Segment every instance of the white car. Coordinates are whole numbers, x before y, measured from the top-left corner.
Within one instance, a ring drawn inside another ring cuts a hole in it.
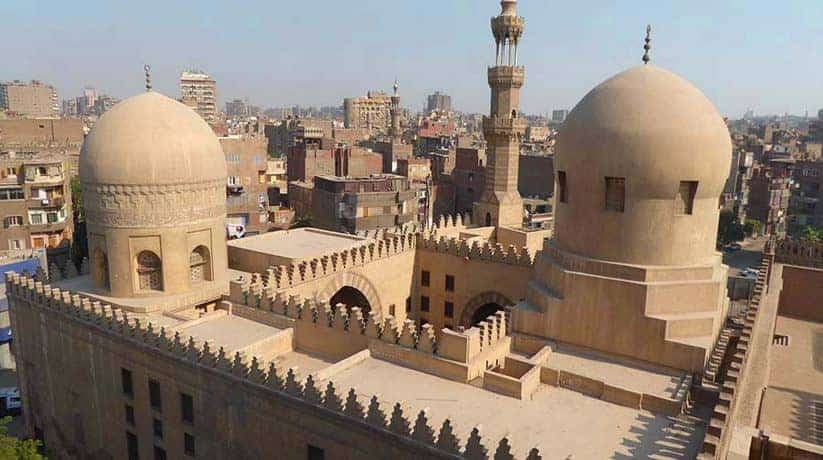
[[[0,388],[0,411],[2,411],[2,415],[15,414],[19,414],[22,410],[22,402],[19,393],[19,389],[16,387],[8,387],[4,388]]]

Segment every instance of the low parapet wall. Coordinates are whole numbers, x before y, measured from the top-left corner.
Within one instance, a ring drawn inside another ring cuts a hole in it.
[[[470,245],[464,240],[442,236],[438,236],[432,233],[428,235],[421,234],[417,245],[418,249],[446,253],[465,258],[512,265],[527,266],[532,266],[534,262],[533,257],[526,248],[518,248],[512,245],[506,248],[499,244],[492,244],[487,241],[481,245],[475,240]]]
[[[169,361],[168,366],[188,368],[193,372],[209,374],[202,376],[252,394],[265,391],[267,397],[281,405],[297,405],[301,415],[311,420],[312,426],[325,426],[328,418],[337,419],[334,426],[359,433],[370,432],[372,440],[378,445],[393,446],[396,458],[457,458],[486,459],[491,452],[482,440],[479,427],[474,428],[465,443],[456,437],[450,421],[446,419],[440,429],[430,426],[426,409],[411,418],[404,414],[400,403],[394,404],[391,411],[373,395],[367,408],[358,399],[356,390],[352,388],[347,394],[340,393],[331,380],[323,389],[311,374],[302,382],[298,380],[294,371],[278,369],[273,362],[268,369],[263,369],[257,357],[247,358],[239,352],[232,358],[221,348],[215,352],[207,342],[198,345],[193,338],[185,339],[177,332],[173,334],[164,328],[155,328],[151,323],[145,324],[122,311],[75,293],[64,291],[14,273],[6,273],[6,284],[12,312],[24,310],[58,318],[61,325],[67,322],[86,328],[94,336],[116,341],[153,353],[156,359]],[[505,436],[494,450],[495,458],[511,459],[511,441]],[[538,449],[532,448],[526,460],[540,459]],[[24,335],[23,340],[42,341],[42,337]],[[41,331],[40,327],[29,327],[28,330]],[[363,446],[357,446],[358,451],[363,452]]]
[[[797,240],[787,238],[785,239],[769,242],[769,246],[774,246],[775,262],[779,263],[823,269],[823,243],[816,243],[807,241]]]

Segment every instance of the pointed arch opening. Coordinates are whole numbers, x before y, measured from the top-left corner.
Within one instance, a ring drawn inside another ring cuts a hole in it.
[[[163,287],[162,272],[162,263],[160,258],[152,251],[145,250],[138,254],[137,259],[136,269],[139,289],[145,291],[162,291]]]

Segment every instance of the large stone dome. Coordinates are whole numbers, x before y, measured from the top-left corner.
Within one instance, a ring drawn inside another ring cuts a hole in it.
[[[90,184],[149,185],[195,183],[224,179],[227,173],[224,154],[214,133],[201,117],[190,108],[156,92],[147,92],[127,99],[116,105],[101,117],[85,140],[80,157],[80,177],[83,182]]]
[[[555,169],[564,175],[566,202],[557,199],[556,234],[560,246],[583,255],[626,263],[664,265],[706,262],[713,256],[719,198],[730,170],[731,142],[727,126],[711,102],[693,85],[669,71],[650,65],[642,65],[616,75],[590,91],[570,113],[559,132],[556,148]],[[608,181],[623,194],[624,204],[621,210],[613,213],[605,203]],[[684,195],[689,203],[685,212],[682,208]]]

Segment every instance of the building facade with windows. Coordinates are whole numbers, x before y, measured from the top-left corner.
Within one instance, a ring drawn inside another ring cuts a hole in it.
[[[12,115],[27,118],[57,118],[60,113],[60,106],[57,91],[54,87],[35,80],[28,82],[15,81],[9,82],[0,82],[0,109]]]
[[[268,197],[269,179],[267,174],[268,166],[266,149],[267,143],[265,136],[253,135],[236,135],[218,138],[225,154],[228,175],[226,185],[227,225],[244,226],[246,234],[258,234],[268,231],[269,227],[268,209],[269,201]]]
[[[45,248],[52,257],[64,257],[68,255],[73,233],[72,205],[67,156],[58,154],[7,151],[0,154],[0,214],[3,220],[0,230],[0,250],[13,250]]]
[[[214,78],[204,72],[194,71],[183,71],[180,77],[180,101],[194,110],[210,125],[217,121],[217,111],[218,113],[216,82]]]

